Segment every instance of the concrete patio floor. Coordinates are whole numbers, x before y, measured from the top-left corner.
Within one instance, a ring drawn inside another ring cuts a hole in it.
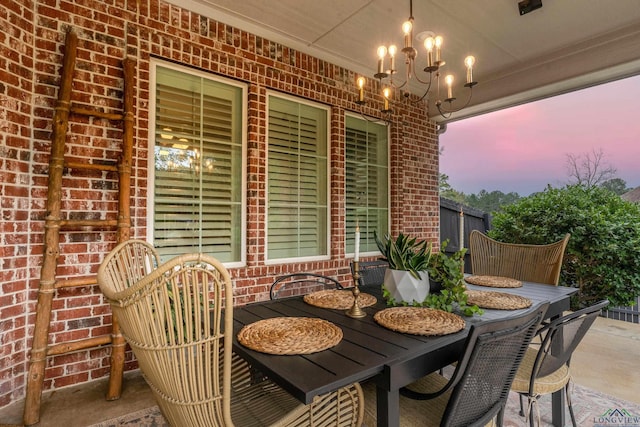
[[[637,371],[640,366],[640,325],[599,317],[574,355],[571,363],[574,382],[582,386],[631,402],[640,403],[640,376]],[[44,427],[83,427],[155,405],[151,392],[138,371],[126,373],[123,383],[122,397],[118,400],[107,402],[104,397],[108,380],[104,379],[80,386],[73,386],[43,394],[41,413],[41,421],[35,426]],[[23,402],[18,402],[0,411],[0,427],[22,425]]]

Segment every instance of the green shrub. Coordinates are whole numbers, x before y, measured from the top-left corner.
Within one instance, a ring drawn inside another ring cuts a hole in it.
[[[613,306],[635,305],[635,299],[640,293],[640,206],[623,200],[613,193],[599,188],[588,188],[574,185],[559,189],[548,188],[543,192],[529,196],[512,205],[505,206],[502,211],[494,216],[490,236],[501,241],[515,243],[544,244],[559,240],[567,233],[571,234],[564,260],[560,281],[561,285],[579,287],[579,294],[572,304],[574,309],[607,298]]]

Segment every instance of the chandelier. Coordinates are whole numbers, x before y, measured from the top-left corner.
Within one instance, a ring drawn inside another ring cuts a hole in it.
[[[377,68],[374,78],[379,80],[384,103],[381,112],[389,116],[393,111],[389,105],[394,97],[394,92],[402,91],[407,100],[411,94],[408,89],[409,82],[413,79],[426,86],[418,101],[424,100],[430,92],[433,82],[437,87],[435,105],[443,118],[449,118],[452,114],[461,110],[467,106],[471,100],[472,88],[478,83],[473,80],[473,67],[476,59],[470,55],[463,60],[466,67],[466,81],[463,87],[468,88],[468,98],[462,106],[457,107],[453,104],[456,99],[453,94],[454,75],[448,74],[443,78],[446,85],[446,98],[441,99],[440,90],[440,81],[441,69],[445,64],[442,55],[443,37],[429,32],[422,32],[417,35],[417,39],[423,42],[426,53],[419,66],[417,59],[418,51],[413,45],[413,29],[414,25],[413,8],[413,1],[410,0],[410,12],[408,20],[402,24],[402,29],[404,36],[403,48],[398,52],[397,45],[379,46],[377,50],[378,61]],[[398,71],[396,67],[396,58],[399,53],[404,54],[405,70],[404,82],[399,84],[393,79]],[[361,105],[365,104],[364,91],[366,80],[364,76],[358,76],[357,83],[359,94],[357,104]],[[416,68],[422,68],[428,76],[421,78],[416,71]]]

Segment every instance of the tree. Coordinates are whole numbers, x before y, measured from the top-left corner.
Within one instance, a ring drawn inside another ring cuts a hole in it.
[[[498,212],[503,206],[517,202],[522,197],[515,192],[511,192],[506,194],[498,190],[496,190],[489,192],[483,189],[477,195],[473,194],[466,196],[466,204],[470,206],[488,213]]]
[[[489,234],[500,241],[517,243],[544,244],[559,240],[567,233],[571,234],[563,263],[560,285],[579,287],[578,297],[573,302],[573,309],[592,304],[602,299],[609,299],[613,306],[633,305],[640,292],[640,236],[640,205],[625,201],[610,191],[597,187],[588,188],[580,185],[573,185],[560,189],[548,188],[544,191],[524,198],[515,204],[507,206],[493,217],[493,228]]]
[[[606,181],[615,177],[617,170],[612,166],[606,163],[604,159],[604,154],[603,149],[595,149],[582,155],[566,154],[566,162],[570,185],[580,185],[589,188],[597,186],[602,184]]]
[[[600,187],[608,190],[618,195],[621,195],[628,191],[627,185],[626,181],[620,178],[614,178],[606,181],[601,184]]]
[[[440,172],[439,179],[439,188],[440,196],[454,201],[462,204],[466,204],[466,195],[462,192],[456,190],[452,188],[448,181],[449,179],[448,175]]]

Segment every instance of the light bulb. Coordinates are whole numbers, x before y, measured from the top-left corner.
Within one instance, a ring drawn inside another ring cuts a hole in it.
[[[475,63],[475,59],[474,57],[470,55],[465,58],[464,62],[467,67],[468,68],[472,68]]]
[[[435,43],[435,41],[433,37],[427,37],[424,41],[424,45],[427,51],[427,67],[430,68],[433,66],[433,50]]]
[[[443,39],[442,36],[436,36],[435,39],[435,48],[436,53],[435,56],[435,60],[436,64],[440,64],[441,60],[441,48],[443,43]]]
[[[466,83],[470,85],[473,81],[473,66],[475,63],[475,58],[470,55],[466,57],[464,62],[467,68],[466,79]]]
[[[390,89],[387,87],[386,86],[383,90],[384,104],[384,111],[388,111],[389,109],[389,103]]]
[[[365,81],[366,81],[364,77],[360,76],[357,80],[357,84],[359,89],[359,92],[358,103],[364,103],[364,89]]]
[[[412,47],[412,21],[411,19],[403,23],[402,28],[404,35],[404,49],[410,50]]]
[[[379,58],[378,63],[378,74],[382,75],[385,73],[384,68],[384,59],[387,53],[387,49],[384,45],[380,45],[377,50],[377,54]]]
[[[452,90],[452,86],[454,78],[453,75],[450,74],[445,77],[445,81],[447,85],[447,99],[453,99]]]
[[[387,52],[387,48],[384,46],[382,45],[378,47],[377,52],[378,57],[382,60],[386,56]]]
[[[394,45],[390,45],[388,49],[388,51],[390,58],[390,72],[392,75],[395,71],[395,55],[397,52],[397,47]]]
[[[435,44],[434,38],[432,37],[427,37],[424,41],[424,45],[427,51],[430,52],[432,51]]]
[[[402,26],[402,30],[405,35],[409,35],[412,30],[412,25],[411,21],[405,21]]]

